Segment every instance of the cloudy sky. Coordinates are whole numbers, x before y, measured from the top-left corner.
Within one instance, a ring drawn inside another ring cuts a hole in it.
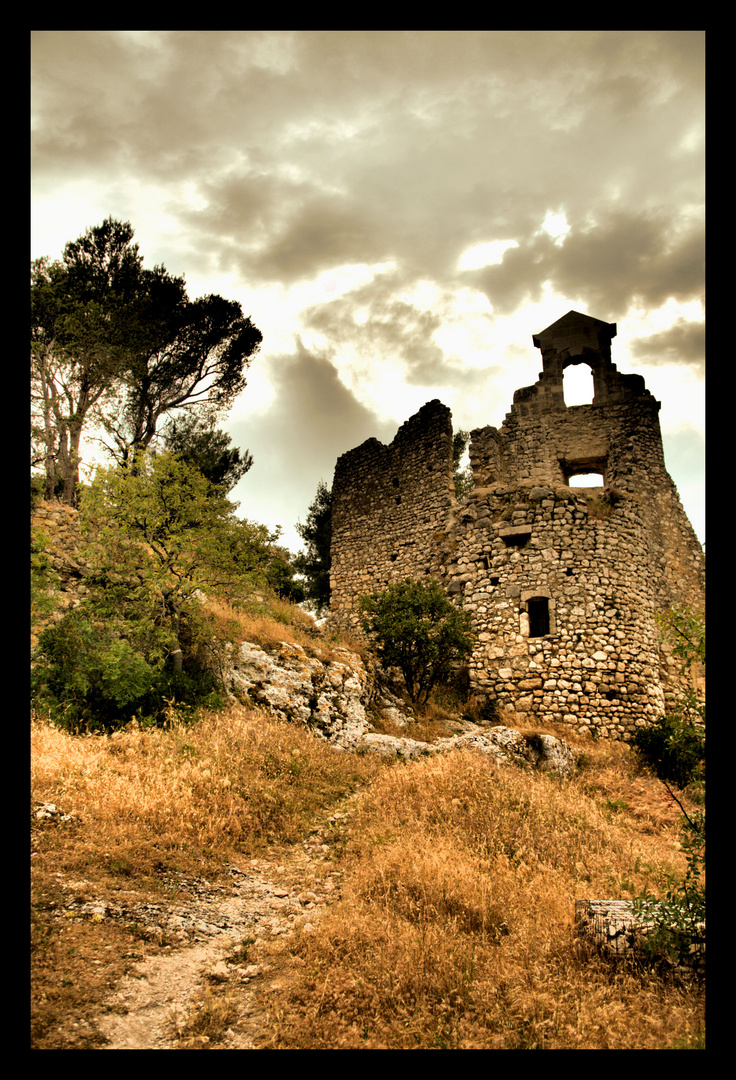
[[[389,443],[400,425],[429,399],[439,398],[452,408],[455,429],[501,425],[517,388],[536,382],[542,363],[531,337],[573,308],[618,325],[613,358],[620,372],[639,372],[660,402],[667,466],[701,542],[704,530],[704,32],[699,31],[32,31],[32,257],[60,257],[65,244],[110,215],[132,223],[144,262],[186,277],[190,298],[214,292],[238,301],[263,333],[263,347],[251,365],[247,388],[222,426],[256,461],[234,493],[243,516],[283,529],[283,541],[294,551],[301,545],[293,525],[305,520],[320,479],[331,485],[336,457],[372,436]],[[587,367],[583,388],[565,382],[567,404],[589,402],[593,386]]]

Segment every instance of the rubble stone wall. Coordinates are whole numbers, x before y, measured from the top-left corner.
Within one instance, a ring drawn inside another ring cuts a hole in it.
[[[338,459],[333,486],[333,511],[331,623],[354,632],[358,627],[358,597],[404,578],[437,577],[455,603],[472,615],[477,642],[469,664],[472,687],[513,711],[541,716],[607,737],[630,739],[634,730],[662,713],[666,692],[676,688],[677,672],[661,649],[655,615],[677,605],[704,610],[704,557],[665,466],[657,402],[646,389],[642,377],[619,374],[610,358],[615,326],[572,311],[532,340],[541,349],[544,369],[535,385],[519,390],[500,430],[488,426],[471,433],[470,459],[475,487],[460,505],[455,501],[452,484],[452,431],[450,410],[438,401],[430,402],[404,425],[388,448],[373,439]],[[591,366],[595,391],[592,405],[565,407],[564,369],[579,362]],[[570,477],[589,472],[600,473],[604,487],[570,488]]]
[[[449,515],[454,502],[452,468],[452,430],[450,410],[438,401],[431,401],[402,426],[389,447],[372,438],[338,460],[333,485],[332,530],[332,588],[331,615],[344,629],[359,630],[358,597],[400,580],[420,577],[429,571],[426,554],[433,546],[433,536],[447,527]]]
[[[86,578],[90,575],[90,568],[81,553],[82,539],[79,527],[78,510],[56,501],[40,501],[31,507],[31,526],[33,541],[43,551],[46,562],[56,580],[54,591],[56,596],[53,614],[41,614],[32,610],[31,617],[31,650],[35,649],[40,632],[71,608],[77,606],[87,594]]]

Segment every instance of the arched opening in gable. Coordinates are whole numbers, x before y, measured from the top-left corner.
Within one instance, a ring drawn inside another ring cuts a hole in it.
[[[594,384],[592,368],[585,362],[580,362],[576,364],[570,364],[563,369],[563,394],[566,407],[592,404],[594,395]]]

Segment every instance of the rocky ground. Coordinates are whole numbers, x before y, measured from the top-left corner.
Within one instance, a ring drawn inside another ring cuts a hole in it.
[[[268,1043],[271,1019],[269,1000],[296,976],[298,960],[290,955],[289,941],[297,932],[310,933],[321,916],[340,895],[341,870],[334,857],[351,811],[351,800],[316,825],[306,842],[231,866],[217,883],[176,874],[162,883],[171,900],[160,901],[132,892],[116,891],[114,901],[96,899],[90,882],[59,880],[66,898],[58,917],[139,928],[141,935],[162,945],[141,958],[85,1020],[68,1021],[86,1029],[73,1033],[108,1049],[165,1049],[188,1048],[256,1049]],[[456,717],[432,743],[371,730],[365,704],[368,675],[359,657],[340,649],[336,660],[312,658],[301,646],[283,643],[270,653],[248,643],[241,648],[231,678],[252,701],[291,722],[306,724],[344,752],[358,749],[391,757],[415,758],[430,753],[448,753],[457,748],[470,748],[504,762],[515,760],[529,766],[567,772],[573,767],[574,753],[563,741],[544,734],[524,734],[501,725],[479,725]],[[400,699],[385,686],[375,697],[374,708],[400,733],[407,723]],[[56,807],[41,807],[35,815],[55,817]]]
[[[73,899],[75,889],[90,895],[85,882],[65,882],[70,898],[64,916],[85,919],[118,919],[175,942],[165,950],[136,964],[94,1016],[87,1016],[88,1025],[106,1040],[103,1049],[175,1049],[179,1048],[258,1049],[269,1036],[269,995],[285,987],[296,974],[298,961],[289,955],[288,942],[298,929],[307,934],[340,894],[341,873],[332,856],[348,818],[348,811],[337,811],[324,821],[303,844],[228,868],[229,881],[215,884],[203,879],[177,876],[175,900],[171,903],[143,903],[138,899],[113,905]]]

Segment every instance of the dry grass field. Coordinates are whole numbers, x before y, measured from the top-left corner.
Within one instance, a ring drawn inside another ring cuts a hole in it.
[[[596,746],[579,776],[568,782],[506,766],[494,768],[478,756],[458,753],[382,773],[365,794],[345,855],[351,869],[340,905],[300,947],[305,966],[303,985],[282,1008],[272,1045],[280,1047],[515,1049],[658,1049],[703,1046],[703,1002],[699,986],[666,978],[642,967],[611,964],[589,953],[573,935],[574,898],[626,898],[646,886],[658,894],[680,870],[673,816],[656,785],[634,774],[625,748]]]
[[[339,753],[309,733],[238,705],[188,724],[174,717],[168,729],[128,729],[109,736],[70,735],[36,717],[32,723],[32,813],[39,803],[54,803],[70,818],[47,824],[32,817],[32,1044],[35,1049],[104,1047],[94,1018],[131,964],[173,946],[142,927],[108,919],[67,917],[69,892],[113,900],[122,893],[161,904],[173,900],[172,872],[185,873],[215,882],[230,862],[268,851],[286,859],[316,821],[355,791],[349,825],[333,855],[342,867],[342,892],[311,934],[296,932],[278,943],[297,976],[271,994],[260,1046],[278,1049],[526,1049],[662,1049],[704,1047],[703,985],[631,964],[613,967],[576,941],[572,922],[575,898],[626,898],[646,887],[656,894],[685,869],[678,842],[678,813],[659,782],[639,770],[627,746],[574,739],[580,764],[573,778],[563,780],[463,752],[392,765],[370,755]],[[236,1011],[232,993],[210,988],[198,1011],[212,1048]]]

